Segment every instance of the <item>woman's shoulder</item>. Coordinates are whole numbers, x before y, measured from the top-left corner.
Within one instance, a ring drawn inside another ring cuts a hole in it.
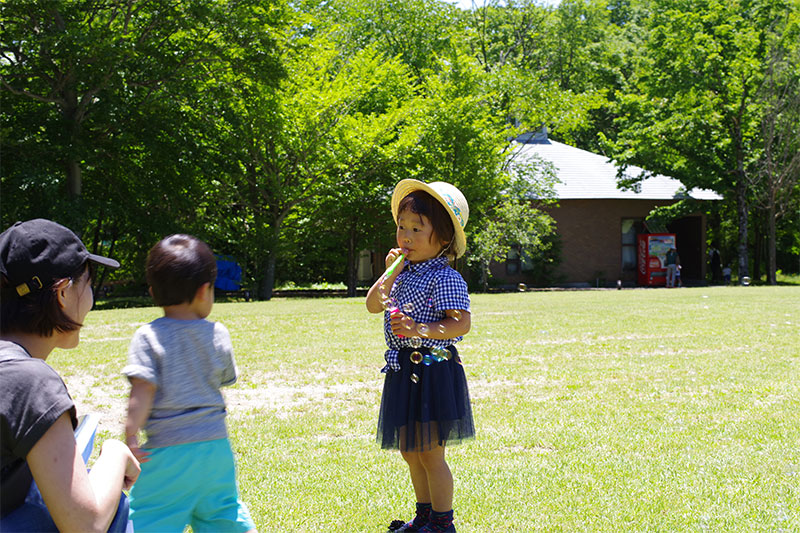
[[[4,380],[15,380],[24,379],[34,381],[49,377],[57,378],[59,381],[63,381],[55,370],[47,362],[42,359],[31,357],[26,350],[17,344],[7,341],[0,341],[0,365],[2,365],[2,376]]]

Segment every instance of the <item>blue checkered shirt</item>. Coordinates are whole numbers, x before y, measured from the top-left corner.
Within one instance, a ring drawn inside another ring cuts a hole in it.
[[[470,301],[466,282],[458,272],[450,267],[445,257],[439,257],[421,263],[413,264],[406,261],[404,269],[398,276],[390,291],[389,296],[393,304],[417,323],[438,322],[446,317],[446,311],[455,309],[470,312]],[[409,336],[399,337],[392,332],[390,320],[390,313],[387,309],[384,314],[384,329],[386,342],[388,349],[385,354],[386,365],[381,372],[400,371],[398,356],[400,348],[411,348],[411,337],[419,334],[415,331],[409,330]],[[423,346],[431,348],[436,347],[444,348],[461,340],[463,336],[450,339],[434,339],[420,336]]]

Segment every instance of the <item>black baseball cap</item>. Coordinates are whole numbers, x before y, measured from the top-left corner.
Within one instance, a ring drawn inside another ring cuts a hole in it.
[[[14,295],[23,296],[31,292],[50,286],[53,281],[71,276],[88,260],[115,269],[121,265],[115,260],[89,253],[85,246],[75,233],[60,224],[44,219],[34,219],[24,222],[17,222],[0,235],[0,273],[6,277],[10,285],[10,290],[3,290],[3,296]]]

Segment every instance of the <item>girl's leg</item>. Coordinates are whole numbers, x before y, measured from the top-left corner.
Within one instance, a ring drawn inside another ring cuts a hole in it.
[[[445,460],[445,447],[437,445],[428,451],[419,452],[419,460],[425,473],[428,485],[428,491],[431,498],[432,506],[434,511],[443,512],[452,510],[453,496],[453,479],[452,474]]]
[[[413,452],[401,451],[402,456],[409,466],[410,475],[415,494],[416,502],[425,503],[431,502],[431,496],[428,477],[426,470],[421,461],[419,452]]]

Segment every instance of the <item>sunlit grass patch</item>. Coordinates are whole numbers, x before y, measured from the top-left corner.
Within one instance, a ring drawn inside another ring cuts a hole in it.
[[[750,287],[680,289],[538,292],[473,296],[473,329],[460,345],[472,392],[478,439],[447,451],[456,486],[455,506],[458,531],[771,531],[800,529],[800,372],[800,287]],[[409,517],[415,502],[405,466],[397,453],[381,451],[373,438],[382,383],[383,341],[379,316],[367,314],[362,299],[277,299],[267,302],[218,304],[211,315],[231,330],[241,377],[226,393],[231,438],[237,457],[242,492],[261,531],[382,531],[392,519]],[[80,409],[102,412],[101,439],[120,434],[128,386],[119,373],[125,361],[128,340],[138,326],[160,315],[156,308],[90,312],[79,349],[54,353],[48,361],[62,373]]]

